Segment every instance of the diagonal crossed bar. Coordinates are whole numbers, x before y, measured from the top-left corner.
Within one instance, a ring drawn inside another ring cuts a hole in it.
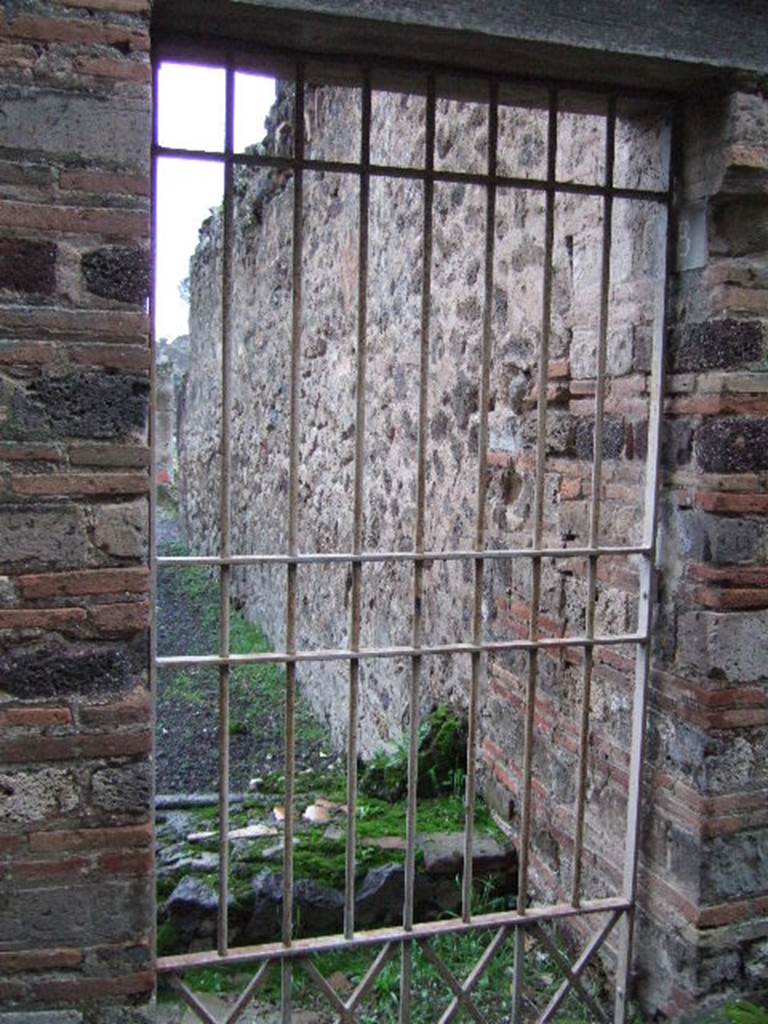
[[[567,972],[567,976],[538,1019],[536,1024],[548,1024],[554,1017],[564,1000],[571,991],[592,958],[602,945],[622,915],[621,911],[614,911],[608,920],[587,945],[578,959]],[[606,1020],[605,1016],[601,1011],[599,1015],[599,1020]]]
[[[257,992],[262,986],[270,969],[275,962],[271,960],[267,960],[261,965],[259,969],[241,994],[232,1010],[226,1018],[223,1024],[236,1024],[251,1001]]]
[[[565,976],[565,982],[591,1011],[597,1020],[607,1024],[608,1018],[604,1011],[581,981],[579,976],[574,973],[568,962],[554,943],[540,925],[535,925],[532,929],[549,952],[558,967]]]
[[[466,1009],[464,998],[469,996],[480,980],[486,969],[505,941],[510,930],[506,927],[501,927],[496,933],[493,939],[482,955],[460,988],[462,996],[454,988],[455,998],[440,1018],[439,1024],[451,1024],[462,1008]],[[427,953],[427,948],[425,944],[424,949],[426,956],[431,959],[430,955],[437,956],[431,949]],[[440,970],[436,963],[432,960],[436,968]]]
[[[356,1024],[358,1008],[366,997],[384,967],[394,954],[397,948],[393,943],[389,943],[384,946],[371,965],[363,978],[347,1001],[341,1000],[336,992],[317,968],[311,959],[302,960],[301,964],[305,971],[339,1014],[342,1024]]]
[[[170,974],[168,980],[170,985],[179,994],[182,999],[193,1012],[197,1014],[203,1024],[221,1024],[208,1010],[185,984],[178,975]]]

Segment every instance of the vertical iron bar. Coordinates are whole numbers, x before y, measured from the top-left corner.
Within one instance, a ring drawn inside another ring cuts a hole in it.
[[[362,93],[359,201],[358,300],[354,474],[353,555],[362,551],[366,406],[365,399],[367,368],[367,297],[370,179],[368,168],[370,163],[371,73],[367,69],[364,74]],[[360,660],[353,658],[350,662],[347,753],[347,834],[344,921],[345,938],[353,938],[354,926],[357,791],[357,773]],[[362,562],[352,561],[350,650],[359,650],[361,630]]]
[[[431,310],[432,240],[434,181],[432,176],[434,169],[436,102],[436,87],[434,75],[429,75],[427,81],[425,153],[425,177],[423,189],[423,250],[420,343],[418,431],[416,468],[417,483],[414,551],[424,552],[426,463],[429,359]],[[414,918],[414,891],[417,815],[419,707],[422,664],[421,655],[413,655],[412,660],[411,682],[409,698],[409,737],[406,848],[404,890],[403,925],[406,930],[412,929]],[[411,1014],[413,944],[405,941],[402,950],[400,1009],[400,1024],[410,1024]],[[414,562],[412,642],[414,647],[420,646],[422,639],[423,561]]]
[[[603,215],[599,323],[596,359],[595,415],[593,437],[593,461],[588,544],[591,549],[599,545],[602,472],[608,324],[610,312],[611,261],[613,210],[613,199],[610,191],[603,197]],[[588,757],[589,749],[589,725],[594,653],[592,645],[584,649],[575,825],[571,898],[574,906],[579,907],[581,886]],[[586,604],[585,613],[585,636],[592,638],[595,632],[598,556],[592,553],[588,559]],[[612,95],[609,99],[607,115],[605,159],[605,183],[608,190],[613,186],[615,151],[616,97]]]
[[[234,99],[234,70],[229,63],[226,69],[225,138],[225,165],[222,248],[221,362],[222,386],[220,493],[220,544],[222,558],[228,558],[231,553],[231,436],[232,414],[232,345],[231,310],[233,293],[232,262],[234,211],[233,173]],[[219,873],[218,950],[223,957],[228,951],[228,931],[229,801],[229,713],[230,667],[222,664],[219,668]],[[231,565],[223,564],[220,569],[220,613],[219,650],[222,657],[229,656],[230,623]]]
[[[495,243],[496,186],[490,181],[486,188],[484,299],[479,410],[477,500],[475,550],[481,552],[485,545],[485,522],[487,483],[488,420],[490,393],[490,369],[492,349],[492,322]],[[466,922],[470,920],[473,873],[472,869],[476,791],[477,722],[480,685],[484,661],[482,654],[477,652],[471,655],[471,681],[468,720],[464,861],[462,884],[462,917]],[[488,149],[487,158],[489,178],[495,177],[497,164],[498,116],[499,86],[496,80],[490,83],[489,96]],[[483,639],[483,601],[484,561],[481,556],[474,559],[473,624],[473,643],[480,644]]]
[[[532,544],[533,549],[540,549],[543,529],[544,482],[546,457],[547,392],[551,320],[552,264],[554,241],[555,187],[557,148],[558,93],[552,88],[549,93],[548,118],[548,152],[542,304],[542,328],[538,370],[537,439]],[[531,798],[535,706],[538,674],[538,648],[530,651],[525,707],[521,822],[519,842],[518,892],[517,910],[525,915],[528,893],[529,849],[532,817]],[[515,957],[513,991],[513,1024],[521,1022],[524,956],[525,952],[525,928],[517,927],[515,934]],[[541,556],[532,556],[529,639],[535,642],[538,638],[538,628],[541,582]]]
[[[157,506],[158,489],[157,478],[157,339],[155,329],[157,268],[158,260],[159,159],[154,151],[159,143],[159,62],[154,60],[152,68],[152,139],[153,151],[151,169],[151,237],[150,241],[151,281],[149,312],[150,336],[150,415],[149,419],[150,473],[150,489],[148,533],[150,567],[150,624],[149,649],[150,727],[152,742],[152,764],[157,765],[156,721],[157,717],[157,657],[158,653],[157,632],[158,627]],[[152,947],[156,952],[157,888],[151,885],[151,917],[153,932]],[[157,778],[154,769],[151,773],[149,813],[152,817],[154,847],[154,814]]]
[[[667,278],[674,248],[674,233],[672,229],[673,203],[671,197],[659,216],[656,241],[659,264],[656,280],[655,309],[652,347],[648,447],[644,502],[645,513],[644,539],[651,551],[643,556],[638,614],[638,633],[642,632],[645,639],[637,644],[632,712],[632,725],[623,886],[624,894],[632,906],[623,915],[620,927],[614,1018],[615,1024],[626,1024],[628,1017],[639,847],[646,728],[647,692],[651,655],[651,635],[655,589],[655,553],[658,512],[661,438],[663,415],[665,344],[667,325]],[[671,151],[672,174],[676,173],[679,165],[680,113],[678,108],[672,128]]]
[[[297,553],[298,535],[299,467],[300,445],[300,390],[301,374],[303,221],[304,95],[305,79],[303,62],[299,61],[296,68],[294,123],[294,151],[297,164],[294,173],[293,235],[292,244],[292,306],[290,367],[289,468],[288,496],[289,500],[288,549],[290,556]],[[286,664],[285,745],[285,801],[283,865],[283,899],[282,938],[285,945],[290,947],[292,939],[294,857],[293,853],[294,821],[296,663]],[[287,567],[286,650],[291,654],[296,652],[297,563],[289,563]],[[290,1024],[292,1017],[292,964],[285,958],[282,969],[282,1024]]]

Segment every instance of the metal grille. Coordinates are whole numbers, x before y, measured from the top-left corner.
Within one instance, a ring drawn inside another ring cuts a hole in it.
[[[256,973],[226,1017],[227,1024],[239,1019],[273,967],[282,970],[282,1020],[292,1021],[292,971],[303,968],[342,1022],[355,1022],[383,967],[398,953],[401,958],[400,1021],[411,1021],[413,953],[418,944],[453,998],[438,1020],[444,1024],[464,1014],[477,1021],[487,1020],[471,996],[492,959],[507,941],[516,944],[511,1022],[522,1021],[526,936],[536,936],[563,971],[565,981],[537,1019],[553,1021],[567,996],[576,993],[598,1021],[610,1018],[581,981],[585,970],[615,928],[619,930],[614,1021],[626,1022],[636,890],[646,691],[649,669],[664,344],[666,251],[672,184],[660,189],[619,187],[615,182],[617,102],[632,93],[578,86],[606,101],[604,180],[595,185],[558,180],[557,155],[560,98],[570,83],[536,82],[547,96],[547,175],[540,179],[510,177],[498,172],[499,88],[515,81],[471,73],[468,77],[483,90],[488,117],[486,166],[482,174],[438,169],[435,164],[437,68],[415,67],[426,83],[424,164],[416,169],[371,162],[371,85],[377,74],[396,75],[399,70],[338,60],[332,65],[362,90],[359,159],[353,162],[310,159],[304,149],[306,59],[300,53],[279,57],[280,75],[295,81],[294,152],[288,156],[238,153],[234,145],[235,69],[260,65],[258,56],[227,53],[218,57],[226,69],[226,139],[223,151],[215,154],[160,146],[155,130],[154,156],[222,161],[224,168],[221,352],[222,407],[221,424],[220,552],[217,556],[156,557],[155,567],[217,566],[220,571],[220,636],[218,653],[207,656],[156,657],[154,666],[216,666],[219,676],[220,802],[219,916],[217,950],[159,958],[158,965],[203,1022],[216,1022],[182,978],[189,969],[224,964],[256,965]],[[293,195],[292,315],[289,382],[289,458],[287,550],[260,555],[233,550],[231,512],[233,218],[235,169],[240,166],[282,168],[291,175]],[[353,529],[351,550],[318,554],[298,549],[302,345],[302,261],[305,170],[353,175],[359,182]],[[415,536],[409,552],[363,549],[370,187],[372,178],[409,178],[423,183],[423,257],[421,294]],[[485,194],[481,337],[476,522],[473,548],[429,551],[425,545],[425,513],[434,189],[444,182],[480,186]],[[500,188],[540,192],[545,201],[532,536],[527,547],[500,550],[485,548],[497,192]],[[596,197],[602,205],[599,318],[595,380],[593,461],[587,546],[546,547],[543,531],[556,198],[567,193]],[[229,680],[233,666],[264,662],[285,665],[285,816],[282,941],[254,947],[230,948],[227,917],[229,861]],[[634,545],[600,546],[613,209],[616,199],[655,204],[660,209],[655,319],[650,360],[649,423],[642,540]],[[309,939],[293,936],[295,721],[298,665],[312,661],[348,662],[348,820],[343,934]],[[355,890],[359,698],[361,662],[384,657],[410,661],[407,821],[404,904],[400,926],[368,931],[355,929]],[[471,663],[462,908],[458,919],[423,923],[414,920],[414,875],[416,867],[419,708],[424,657],[435,655],[466,657]],[[516,909],[494,914],[472,914],[472,878],[481,684],[488,656],[526,651],[528,660],[521,772],[518,897]],[[535,707],[541,652],[568,647],[584,652],[571,899],[546,906],[531,902],[530,863],[534,771]],[[595,900],[582,898],[582,881],[591,691],[595,650],[632,644],[636,652],[623,883],[617,895]],[[229,613],[233,567],[251,565],[286,566],[286,649],[275,653],[231,654]],[[297,646],[297,573],[300,566],[335,563],[351,568],[349,643],[346,647],[304,651]],[[361,645],[362,568],[367,562],[412,565],[411,643],[398,646],[373,647]],[[472,642],[425,643],[422,616],[426,565],[437,560],[470,563],[473,575]],[[524,560],[531,566],[528,637],[492,641],[485,638],[483,616],[484,575],[490,562]],[[582,635],[562,637],[542,636],[540,609],[543,562],[562,558],[587,560],[587,594]],[[641,567],[637,629],[632,632],[598,635],[595,614],[599,558],[636,555]],[[314,955],[358,947],[380,950],[355,992],[343,1000],[317,970]],[[493,938],[467,979],[457,979],[431,946],[436,936],[492,929]],[[542,926],[578,918],[598,923],[581,955],[569,965]],[[276,67],[274,54],[264,64]]]

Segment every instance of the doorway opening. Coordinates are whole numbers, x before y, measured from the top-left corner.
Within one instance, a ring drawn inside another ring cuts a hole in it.
[[[179,65],[170,50],[155,72],[156,335],[169,290],[189,303],[189,329],[170,345],[156,341],[154,436],[156,598],[155,653],[160,811],[177,822],[186,780],[204,814],[193,831],[181,820],[170,891],[162,892],[159,970],[202,1022],[244,1020],[254,999],[272,996],[279,1021],[301,1020],[308,991],[318,1019],[365,1022],[627,1020],[652,604],[670,185],[670,103],[658,94],[295,54],[205,54],[204,66]],[[189,275],[164,268],[178,230],[163,219],[175,202],[190,215]],[[214,1010],[194,982],[200,971],[232,980],[236,993]]]

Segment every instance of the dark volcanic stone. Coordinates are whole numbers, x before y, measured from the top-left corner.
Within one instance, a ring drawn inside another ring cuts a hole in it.
[[[51,294],[55,288],[56,245],[50,243],[16,238],[2,238],[0,242],[0,288],[23,292],[41,294]]]
[[[134,304],[142,304],[148,295],[150,283],[150,264],[148,251],[140,248],[118,247],[106,247],[83,254],[81,261],[81,266],[86,285],[89,291],[100,296]]]
[[[359,927],[377,926],[382,927],[398,923],[401,919],[404,888],[404,867],[398,864],[389,864],[369,871],[358,893],[355,905],[355,918]]]
[[[760,321],[748,320],[723,319],[687,325],[671,334],[669,352],[669,367],[676,372],[718,369],[730,369],[747,366],[763,358],[765,343],[765,329]]]
[[[45,699],[70,694],[90,695],[96,693],[119,693],[132,688],[136,683],[136,668],[126,649],[91,645],[63,645],[29,649],[21,648],[0,657],[0,689],[19,699]]]
[[[144,377],[87,372],[58,377],[44,376],[32,381],[25,390],[19,389],[13,397],[11,416],[4,433],[14,438],[39,439],[54,437],[97,438],[111,439],[126,436],[144,429],[148,411],[149,383]]]
[[[704,423],[696,432],[696,455],[699,468],[706,472],[725,473],[759,472],[768,469],[768,419],[723,418]]]
[[[625,425],[623,420],[619,419],[604,419],[602,450],[603,459],[615,459],[620,457],[624,448],[625,436]],[[578,458],[586,460],[592,459],[594,447],[594,423],[588,420],[579,423],[576,428],[575,445]]]

